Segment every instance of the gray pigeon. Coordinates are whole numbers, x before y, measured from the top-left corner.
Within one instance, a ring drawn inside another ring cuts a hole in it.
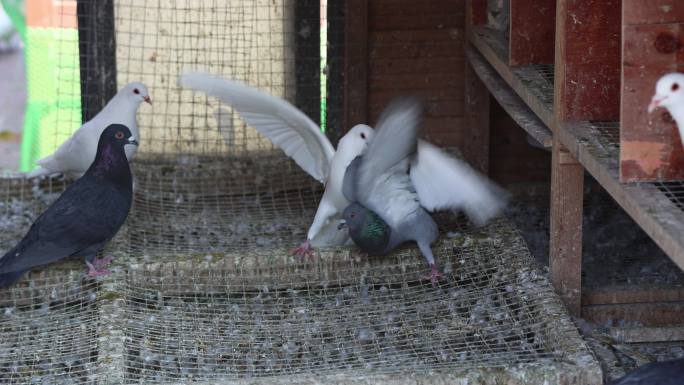
[[[610,385],[680,385],[684,384],[684,358],[680,358],[674,360],[659,362],[655,362],[644,365],[623,377],[615,381],[610,383]]]
[[[132,199],[132,176],[124,148],[127,145],[139,145],[126,126],[119,124],[111,124],[100,135],[95,159],[84,175],[67,188],[57,200],[40,215],[20,242],[0,259],[0,287],[5,287],[14,283],[25,272],[34,267],[51,263],[72,256],[83,256],[89,269],[88,276],[96,276],[109,273],[104,268],[112,258],[95,259],[96,255],[111,239],[123,224],[130,210]]]
[[[430,246],[438,237],[438,226],[426,210],[449,209],[461,209],[479,226],[503,209],[508,193],[474,171],[465,163],[448,155],[433,145],[417,139],[423,107],[414,99],[404,97],[392,103],[383,113],[366,152],[354,159],[346,170],[343,182],[343,194],[352,203],[344,210],[343,215],[351,237],[362,250],[370,254],[385,254],[405,241],[415,241],[431,268],[430,279],[434,285],[441,275],[435,263],[435,259]]]

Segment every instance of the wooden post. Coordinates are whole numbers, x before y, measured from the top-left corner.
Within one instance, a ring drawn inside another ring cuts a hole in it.
[[[113,0],[104,0],[96,2],[85,0],[77,0],[77,11],[79,43],[82,118],[84,122],[89,120],[96,115],[117,92],[116,65],[116,53]]]
[[[579,316],[581,308],[581,278],[583,195],[583,187],[584,169],[561,144],[558,135],[554,135],[552,151],[550,220],[550,257],[549,264],[552,283],[572,315]]]
[[[647,107],[654,93],[657,80],[664,74],[684,71],[684,3],[680,0],[655,0],[646,2],[639,0],[623,0],[622,37],[622,46],[623,50],[622,67],[620,171],[620,182],[667,180],[684,180],[684,152],[675,122],[665,109],[660,109],[651,114],[647,113]]]
[[[472,67],[470,63],[466,62],[465,69],[465,80],[464,123],[466,130],[466,135],[465,146],[463,146],[463,153],[466,160],[475,168],[486,175],[489,173],[489,150],[490,128],[490,95],[488,90]]]
[[[367,123],[368,105],[368,52],[367,48],[368,32],[368,0],[347,0],[346,4],[345,25],[345,59],[344,74],[345,78],[344,127],[345,132],[355,125],[361,123]]]

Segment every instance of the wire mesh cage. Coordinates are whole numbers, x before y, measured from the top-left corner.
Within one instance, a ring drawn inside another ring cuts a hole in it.
[[[137,80],[147,84],[154,105],[141,107],[138,114],[142,145],[131,166],[135,177],[133,208],[125,225],[104,251],[116,255],[114,273],[94,281],[83,276],[81,261],[73,260],[33,271],[12,289],[0,291],[0,383],[109,384],[252,383],[395,383],[461,381],[472,383],[600,383],[600,369],[568,318],[543,275],[538,272],[519,233],[503,218],[480,230],[449,214],[440,215],[441,238],[434,248],[446,277],[436,288],[420,280],[427,267],[415,248],[405,248],[385,258],[363,258],[347,248],[321,249],[316,260],[300,262],[290,255],[291,247],[303,240],[324,188],[219,101],[179,88],[177,78],[183,70],[201,70],[243,81],[297,105],[333,139],[343,131],[341,114],[344,7],[339,3],[280,0],[163,0],[136,2],[131,0],[61,1],[59,17],[78,25],[77,33],[59,33],[56,60],[57,101],[72,101],[44,117],[53,129],[42,132],[29,152],[37,159],[93,116],[122,85]],[[9,250],[41,211],[61,193],[70,181],[52,179],[33,181],[10,177],[0,180],[0,250]]]
[[[514,380],[524,383],[600,383],[600,369],[543,275],[539,273],[516,229],[503,219],[478,230],[460,226],[458,234],[444,235],[434,248],[447,276],[437,287],[419,279],[427,270],[416,249],[403,249],[390,258],[365,258],[347,249],[325,250],[315,262],[295,263],[281,248],[265,252],[214,253],[191,258],[127,257],[122,253],[112,274],[97,282],[85,278],[78,262],[66,262],[58,267],[35,271],[13,291],[0,293],[3,339],[0,343],[0,377],[3,383],[105,383],[121,384],[224,383],[259,379],[259,383],[300,383],[315,375],[320,384],[335,378],[335,383],[395,383],[405,375],[431,383],[456,379],[473,383]]]

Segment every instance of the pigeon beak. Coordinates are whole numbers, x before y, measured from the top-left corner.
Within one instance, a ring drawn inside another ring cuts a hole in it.
[[[667,97],[661,97],[657,94],[655,95],[654,95],[648,107],[648,113],[651,113],[662,104],[663,101],[667,99]]]
[[[347,226],[347,224],[345,220],[341,220],[338,225],[337,227],[339,231],[340,230],[341,230]]]
[[[139,144],[137,140],[133,137],[130,137],[128,140],[127,144],[138,146]]]
[[[150,97],[148,96],[146,96],[142,99],[144,99],[144,101],[151,105],[152,105],[152,102]]]

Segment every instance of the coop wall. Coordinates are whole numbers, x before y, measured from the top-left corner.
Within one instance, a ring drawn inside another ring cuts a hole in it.
[[[464,123],[463,116],[464,94],[464,19],[465,1],[433,0],[422,2],[408,1],[373,0],[368,2],[368,119],[374,123],[384,108],[392,98],[402,94],[413,94],[424,99],[426,103],[426,113],[424,127],[425,136],[435,143],[450,146],[462,146],[464,142]]]

